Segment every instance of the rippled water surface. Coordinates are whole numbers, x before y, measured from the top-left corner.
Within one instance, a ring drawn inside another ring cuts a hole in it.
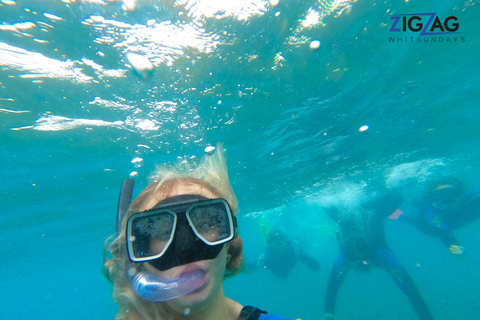
[[[338,251],[334,225],[320,208],[332,195],[355,202],[384,185],[401,188],[406,212],[429,179],[444,174],[456,176],[469,187],[479,189],[479,81],[478,1],[442,1],[255,0],[219,1],[210,0],[124,1],[102,0],[4,1],[0,2],[0,150],[2,165],[0,236],[2,240],[2,315],[7,319],[111,319],[116,312],[110,286],[100,273],[103,241],[112,233],[120,183],[131,175],[136,181],[136,193],[146,186],[156,163],[196,160],[207,146],[222,142],[227,150],[231,179],[241,206],[239,221],[247,259],[254,259],[263,250],[265,229],[280,225],[321,263],[321,270],[314,273],[299,263],[287,280],[278,279],[266,269],[226,280],[226,294],[243,304],[250,304],[284,316],[322,319],[324,294],[330,267]],[[476,297],[480,296],[478,221],[455,232],[468,251],[462,258],[451,255],[438,241],[396,221],[386,221],[387,239],[396,255],[414,279],[437,320],[476,319],[480,311]],[[407,300],[382,269],[366,274],[351,272],[341,289],[337,303],[338,319],[416,319]],[[458,17],[458,33],[418,37],[414,32],[392,33],[393,14],[435,13],[443,22],[448,15]]]

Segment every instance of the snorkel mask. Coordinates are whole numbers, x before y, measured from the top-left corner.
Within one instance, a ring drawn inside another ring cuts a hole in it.
[[[459,209],[464,199],[461,189],[455,186],[449,185],[438,185],[435,190],[432,191],[430,195],[432,206],[440,210],[445,211],[450,211]]]
[[[158,270],[163,271],[178,266],[202,260],[207,260],[216,258],[226,242],[233,240],[236,236],[236,218],[232,213],[226,199],[210,199],[197,195],[178,195],[161,201],[151,209],[134,214],[128,219],[126,232],[127,246],[130,262],[147,262]],[[132,263],[126,265],[128,276],[131,280],[131,288],[138,297],[151,302],[164,302],[188,294],[204,285],[205,271],[200,269],[181,273],[177,279],[162,279],[147,271],[137,272]],[[117,237],[122,231],[121,224],[130,204],[132,196],[134,183],[132,179],[126,179],[123,184],[118,207],[117,220]]]

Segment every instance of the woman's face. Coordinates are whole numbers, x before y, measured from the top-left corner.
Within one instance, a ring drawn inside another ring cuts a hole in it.
[[[172,300],[165,302],[167,306],[180,313],[189,313],[202,309],[215,302],[217,298],[223,296],[223,277],[226,266],[228,242],[223,248],[216,258],[209,260],[203,260],[182,265],[163,271],[157,269],[147,262],[145,264],[146,269],[159,278],[168,279],[176,279],[181,274],[185,272],[194,271],[201,268],[205,273],[205,277],[203,285],[198,289],[191,293]],[[185,194],[191,194],[200,195],[209,198],[219,198],[214,193],[198,185],[177,185],[170,196]]]

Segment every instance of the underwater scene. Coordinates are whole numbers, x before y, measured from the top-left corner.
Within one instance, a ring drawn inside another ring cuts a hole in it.
[[[226,149],[229,178],[239,203],[237,220],[245,257],[243,272],[223,281],[226,297],[289,318],[355,320],[455,319],[476,320],[480,311],[480,124],[479,1],[355,0],[0,0],[0,145],[1,165],[0,206],[2,319],[113,319],[119,309],[112,297],[113,287],[102,274],[104,242],[114,233],[121,184],[128,177],[135,181],[134,197],[150,183],[157,164],[194,164],[215,148]]]

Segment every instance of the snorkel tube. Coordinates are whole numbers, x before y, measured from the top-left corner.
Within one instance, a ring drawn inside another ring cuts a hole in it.
[[[183,273],[176,279],[170,280],[158,278],[151,273],[147,271],[136,273],[131,279],[131,287],[137,296],[145,300],[152,302],[161,302],[170,300],[187,294],[199,288],[204,282],[205,272],[202,270],[195,270],[197,271]]]
[[[164,302],[190,293],[199,288],[203,285],[205,276],[205,271],[199,269],[194,271],[181,273],[177,279],[164,279],[156,277],[155,275],[148,271],[137,272],[132,263],[127,263],[126,268],[126,273],[131,282],[131,290],[140,298],[152,302]],[[116,236],[119,237],[122,232],[122,222],[131,203],[132,199],[134,180],[130,179],[125,179],[122,185],[117,211]]]
[[[119,237],[122,231],[122,222],[129,207],[131,203],[132,199],[134,183],[134,179],[125,179],[122,184],[121,190],[118,203],[117,210],[116,232],[116,236]]]

